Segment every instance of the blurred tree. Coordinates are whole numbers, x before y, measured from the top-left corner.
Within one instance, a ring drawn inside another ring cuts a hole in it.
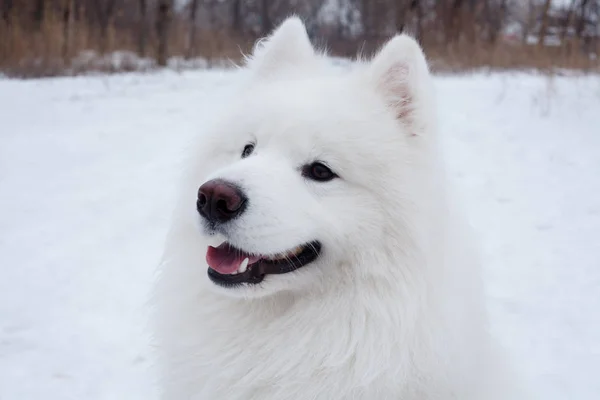
[[[534,0],[527,0],[525,12],[525,17],[522,24],[522,44],[526,46],[529,36],[533,30],[536,22],[536,5]]]
[[[549,10],[550,10],[551,0],[545,0],[542,10],[541,17],[541,25],[540,30],[538,36],[538,46],[542,48],[545,44],[548,26]]]
[[[8,25],[10,24],[10,18],[12,14],[14,4],[14,0],[3,0],[1,10],[0,8],[2,18],[5,24]]]
[[[242,0],[233,0],[232,3],[231,17],[232,23],[232,31],[239,33],[243,33],[243,25],[242,21],[243,19],[241,14],[242,4]]]
[[[573,23],[573,21],[575,14],[575,9],[577,5],[577,0],[571,0],[571,1],[568,7],[566,15],[564,19],[564,23],[561,32],[561,43],[564,43],[568,34],[568,32]]]
[[[395,4],[395,25],[397,32],[403,32],[408,22],[409,15],[411,10],[412,6],[416,1],[410,0],[397,0]]]
[[[91,2],[94,7],[96,18],[98,22],[100,30],[100,52],[105,53],[108,47],[109,42],[108,31],[113,18],[116,4],[117,0],[96,0]]]
[[[185,55],[187,59],[191,58],[195,55],[196,41],[196,36],[197,24],[196,17],[198,9],[198,5],[199,1],[197,0],[192,0],[189,6],[190,10],[189,11],[189,34],[187,44],[186,55]]]
[[[138,52],[141,57],[146,57],[147,34],[148,36],[147,23],[147,0],[139,0],[139,21],[138,44]]]
[[[414,25],[414,30],[413,34],[418,40],[422,40],[423,14],[424,13],[423,9],[423,5],[421,0],[411,0],[410,10],[409,8],[411,14],[414,15],[415,22]]]
[[[44,0],[35,0],[33,14],[33,19],[34,25],[37,30],[41,29],[42,23],[44,19],[46,8],[46,1]]]
[[[500,35],[506,24],[509,5],[507,0],[485,0],[483,7],[482,19],[480,23],[482,26],[482,31],[488,33],[486,34],[488,42],[491,46],[495,46]]]
[[[67,60],[68,61],[70,54],[69,54],[71,42],[71,34],[73,23],[73,16],[74,0],[62,0],[62,23],[63,27],[62,32],[62,57],[66,64]]]
[[[592,65],[599,56],[600,18],[600,0],[564,0],[561,4],[546,0],[242,0],[0,0],[0,64],[22,65],[21,60],[47,59],[51,61],[61,57],[67,61],[81,50],[88,49],[104,52],[115,49],[131,49],[132,44],[142,58],[152,52],[160,65],[165,65],[170,54],[182,55],[188,58],[200,55],[207,57],[235,57],[240,42],[244,45],[266,35],[287,16],[294,13],[305,21],[309,35],[319,45],[327,43],[328,48],[338,55],[353,55],[359,47],[367,54],[395,32],[406,32],[415,36],[434,57],[446,58],[448,62],[508,62],[517,58],[530,58],[525,64],[557,63],[556,57],[546,57],[546,49],[571,64]],[[545,49],[543,53],[518,50],[527,48],[532,44]],[[564,50],[556,52],[547,48],[549,44],[562,46]],[[41,36],[40,29],[54,34]],[[519,34],[523,38],[521,43],[515,39]]]
[[[159,0],[158,5],[156,27],[158,40],[157,57],[157,64],[160,66],[166,66],[168,58],[168,37],[171,20],[172,6],[172,0]]]
[[[579,13],[578,20],[576,28],[576,36],[582,41],[587,19],[587,9],[588,5],[593,2],[587,0],[581,0],[579,7]]]
[[[271,19],[270,12],[270,7],[272,2],[269,0],[260,0],[260,10],[261,32],[261,36],[266,36],[272,31],[273,27],[273,23]]]

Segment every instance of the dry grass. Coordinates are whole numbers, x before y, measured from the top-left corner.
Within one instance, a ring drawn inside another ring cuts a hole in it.
[[[10,76],[25,78],[76,74],[88,71],[117,72],[138,69],[139,63],[135,56],[122,58],[118,65],[103,61],[102,54],[110,55],[116,52],[133,55],[138,53],[138,40],[135,30],[127,27],[119,28],[109,26],[106,38],[102,38],[99,31],[84,24],[72,23],[68,40],[64,41],[63,24],[59,19],[48,18],[36,30],[16,24],[7,24],[0,19],[0,71]],[[193,49],[191,45],[187,27],[182,21],[173,21],[169,37],[168,50],[170,56],[191,58],[200,57],[206,59],[209,66],[213,60],[231,59],[236,60],[240,59],[242,50],[247,50],[248,42],[224,32],[204,31],[198,29]],[[156,56],[157,38],[154,32],[149,29],[146,48],[147,61],[153,60]],[[155,62],[146,62],[144,68],[153,67]],[[91,53],[99,56],[92,57]]]
[[[503,43],[493,47],[482,45],[449,47],[445,46],[426,46],[428,56],[432,61],[434,70],[448,72],[456,72],[484,68],[499,70],[526,70],[533,69],[548,73],[563,69],[568,69],[586,72],[599,71],[599,62],[581,52],[568,52],[565,48],[557,47],[547,47],[527,46],[519,44],[511,44]]]
[[[10,76],[23,77],[38,77],[77,74],[91,71],[114,72],[154,68],[153,58],[157,47],[157,38],[149,23],[146,56],[150,58],[140,66],[135,56],[138,41],[135,26],[109,27],[106,38],[102,38],[98,30],[84,24],[72,23],[68,42],[64,41],[62,21],[51,15],[37,29],[17,23],[9,23],[0,19],[0,71]],[[434,70],[440,72],[459,72],[482,68],[503,70],[532,69],[550,72],[560,69],[572,69],[584,71],[599,71],[599,62],[574,49],[580,48],[576,43],[570,43],[565,48],[528,46],[504,43],[491,47],[486,43],[446,45],[425,40],[424,46]],[[239,37],[230,33],[198,30],[194,47],[190,46],[189,27],[184,20],[174,20],[169,35],[169,52],[171,56],[188,57],[201,57],[207,61],[206,65],[210,66],[213,60],[229,59],[236,61],[249,49],[255,38]],[[333,54],[352,57],[358,50],[370,54],[385,38],[374,40],[346,40],[326,39],[322,40]],[[118,64],[108,62],[100,57],[85,57],[90,54],[100,54],[103,47],[107,54],[125,50],[131,56],[123,57]]]

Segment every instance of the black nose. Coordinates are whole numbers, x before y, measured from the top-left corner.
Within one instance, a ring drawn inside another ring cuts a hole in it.
[[[220,179],[215,179],[205,183],[200,187],[198,192],[197,209],[201,216],[213,223],[223,223],[229,221],[239,215],[244,211],[247,199],[241,190],[233,184]]]

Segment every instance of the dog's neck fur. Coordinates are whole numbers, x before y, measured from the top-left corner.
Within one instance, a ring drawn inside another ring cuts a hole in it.
[[[365,274],[359,277],[348,274],[335,281],[325,290],[314,290],[296,293],[282,292],[265,298],[251,299],[235,299],[213,291],[201,268],[186,266],[194,270],[194,278],[179,274],[181,279],[199,279],[194,293],[178,293],[177,302],[186,299],[182,306],[189,318],[176,317],[167,329],[175,329],[180,340],[178,353],[185,357],[174,361],[173,368],[182,367],[196,372],[190,378],[190,385],[202,381],[202,392],[212,396],[219,394],[233,400],[233,393],[257,393],[263,398],[306,398],[299,392],[312,390],[295,383],[331,378],[331,397],[316,398],[370,398],[374,395],[385,397],[386,393],[406,393],[407,399],[417,398],[427,390],[416,382],[443,381],[449,377],[435,375],[447,370],[443,366],[451,357],[442,347],[454,334],[446,324],[448,317],[443,310],[457,308],[439,303],[448,289],[443,283],[438,287],[426,287],[427,279],[419,275],[428,271],[415,258],[400,254],[389,254],[364,261],[364,265],[345,266],[355,270],[369,271],[376,264],[395,262],[380,270],[393,271],[390,275]],[[277,377],[285,380],[286,387],[278,387]],[[359,395],[368,386],[377,391],[365,391],[365,397]],[[268,376],[269,385],[261,383]],[[405,271],[416,271],[408,277]],[[457,369],[461,360],[455,360]],[[296,397],[289,393],[299,391]],[[168,317],[162,320],[169,324]]]

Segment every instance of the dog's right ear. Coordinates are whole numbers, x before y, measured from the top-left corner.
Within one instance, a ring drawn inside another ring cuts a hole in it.
[[[259,41],[255,47],[252,56],[247,58],[247,65],[258,75],[267,76],[276,71],[292,66],[305,65],[315,59],[315,52],[312,46],[305,27],[302,21],[297,17],[290,17],[283,22],[270,36]]]
[[[431,97],[431,78],[424,54],[418,43],[412,38],[403,34],[395,37],[388,42],[374,58],[369,67],[369,79],[379,93],[384,99],[398,120],[407,125],[412,136],[419,136],[423,130],[423,124],[429,124],[431,119],[427,113],[430,105]]]

